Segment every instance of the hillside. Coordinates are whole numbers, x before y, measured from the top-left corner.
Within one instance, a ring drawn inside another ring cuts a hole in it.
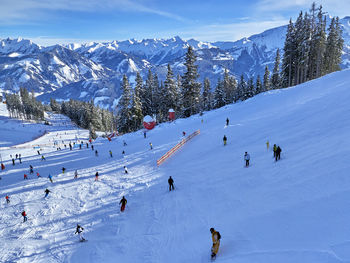
[[[93,144],[100,154],[97,158],[90,148],[66,150],[61,141],[86,140],[87,132],[61,128],[42,137],[39,142],[47,161],[41,161],[35,150],[28,144],[28,148],[5,150],[0,148],[6,167],[0,182],[1,209],[0,234],[0,262],[209,262],[211,242],[209,227],[215,227],[222,235],[221,245],[216,262],[260,263],[301,262],[315,263],[350,262],[350,214],[348,210],[350,203],[350,181],[347,170],[347,161],[350,157],[350,121],[349,117],[350,107],[350,70],[343,70],[289,89],[271,91],[242,102],[186,119],[179,119],[172,123],[163,123],[148,133],[145,140],[141,131],[119,137],[110,142],[105,139],[99,139]],[[191,140],[174,156],[158,168],[155,161],[182,139],[182,130],[189,134],[198,129],[202,132]],[[274,162],[271,149],[266,149],[266,139],[282,147],[281,161]],[[85,228],[86,243],[79,243],[74,231],[78,222]],[[28,171],[30,163],[44,177],[36,179],[36,175],[29,175],[29,180],[23,181],[23,174]],[[24,162],[13,167],[10,163],[9,154],[22,153]],[[125,213],[119,213],[119,201],[124,194],[128,202]],[[243,155],[246,150],[251,154],[251,167],[244,168]],[[175,179],[175,192],[168,192],[167,180],[170,175]],[[62,150],[58,151],[50,145],[57,139],[62,145]],[[23,224],[20,212],[25,208],[29,221]],[[225,134],[228,138],[228,145],[223,147],[222,138]],[[8,193],[12,202],[7,206],[4,197]],[[45,200],[44,193],[46,187],[52,191]],[[54,177],[52,185],[46,177],[49,173]],[[99,182],[93,180],[97,170],[100,175]],[[124,174],[123,168],[126,164],[130,174]],[[227,116],[230,120],[229,127],[224,126]],[[79,173],[78,179],[73,179],[76,168]],[[67,173],[61,174],[61,167],[67,168]],[[153,142],[153,150],[149,150],[149,142]],[[113,159],[107,152],[113,150]],[[123,139],[129,144],[124,148]]]

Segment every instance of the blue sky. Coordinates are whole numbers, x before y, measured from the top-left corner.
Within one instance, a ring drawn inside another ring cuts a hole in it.
[[[185,39],[193,38],[204,41],[232,41],[287,23],[290,17],[295,18],[301,10],[308,10],[313,1],[301,0],[288,1],[280,0],[177,0],[170,1],[165,0],[0,0],[0,38],[19,37],[28,38],[39,44],[48,45],[59,43],[122,40],[133,38],[139,39],[148,38],[167,38],[177,35]],[[350,16],[350,0],[328,0],[326,1],[318,1],[331,16]]]

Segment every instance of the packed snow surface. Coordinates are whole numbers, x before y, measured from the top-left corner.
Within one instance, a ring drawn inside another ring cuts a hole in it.
[[[110,142],[102,137],[93,143],[98,156],[85,144],[88,133],[60,123],[57,128],[36,141],[34,145],[39,145],[47,161],[42,161],[30,142],[25,148],[0,149],[6,167],[0,182],[1,207],[0,226],[0,262],[160,262],[210,262],[211,236],[209,230],[212,226],[221,233],[222,239],[216,262],[257,263],[287,263],[304,262],[311,263],[350,262],[350,179],[348,169],[350,154],[350,89],[350,70],[328,75],[292,88],[267,92],[248,100],[197,116],[159,125],[147,133],[146,139],[141,131],[115,138]],[[183,130],[187,135],[198,129],[202,131],[158,168],[155,161],[182,139]],[[88,242],[80,243],[74,233],[77,222],[82,225]],[[281,160],[275,163],[271,149],[274,143],[282,148]],[[9,154],[22,153],[22,164],[11,165]],[[83,148],[66,149],[63,144],[84,140]],[[123,195],[128,201],[126,209],[123,213],[119,212],[119,202]],[[251,167],[244,168],[243,154],[247,151],[251,157]],[[170,175],[175,179],[175,191],[169,193],[167,180]],[[23,223],[20,213],[23,209],[28,213],[28,222]],[[45,199],[43,191],[47,188],[52,191]],[[7,206],[4,196],[10,195],[11,203]],[[229,143],[224,147],[222,139],[225,134]],[[34,175],[28,172],[30,163],[34,168]],[[48,174],[53,175],[53,184],[47,178]],[[78,179],[74,179],[74,170],[78,170]],[[23,180],[23,173],[28,173],[29,179]],[[97,170],[100,176],[98,181],[94,181]],[[63,150],[56,150],[54,143],[58,144]],[[128,167],[129,173],[124,173],[124,166]],[[270,143],[270,149],[265,145],[268,139]],[[41,178],[36,178],[36,172],[40,172]],[[113,157],[109,157],[109,150],[113,151]],[[68,169],[62,174],[61,167]],[[226,117],[230,122],[226,127]],[[153,150],[148,146],[152,142]],[[128,146],[123,146],[124,139]]]

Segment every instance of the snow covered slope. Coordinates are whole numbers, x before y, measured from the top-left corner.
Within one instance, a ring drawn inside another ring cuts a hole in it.
[[[98,157],[88,148],[56,151],[50,144],[55,140],[67,142],[76,138],[86,140],[87,132],[78,132],[70,128],[48,134],[41,138],[42,150],[47,160],[43,162],[32,148],[1,150],[7,169],[1,174],[0,189],[1,200],[0,243],[0,262],[209,262],[211,242],[209,228],[214,227],[221,232],[222,240],[216,262],[261,263],[285,263],[306,262],[311,263],[350,262],[350,211],[350,184],[347,161],[350,157],[350,143],[348,139],[350,132],[350,70],[343,70],[292,88],[267,92],[245,101],[197,116],[159,125],[144,138],[141,131],[122,136],[110,142],[104,139],[97,140],[94,144],[99,153]],[[190,141],[178,152],[161,166],[156,168],[156,160],[182,139],[182,130],[189,134],[199,128],[202,133]],[[282,159],[276,163],[273,159],[271,148],[266,150],[266,139],[282,147]],[[83,225],[88,242],[80,243],[74,233],[77,222]],[[9,162],[8,154],[23,152],[24,162],[13,167]],[[32,174],[27,182],[23,180],[23,173],[28,172],[29,163],[44,177],[38,179]],[[124,194],[128,202],[125,213],[119,213],[119,201]],[[243,155],[246,150],[251,154],[251,167],[244,168]],[[168,192],[167,179],[171,175],[175,181],[175,192]],[[23,224],[20,212],[25,208],[29,221]],[[6,206],[4,197],[7,193],[11,196],[11,204]],[[229,144],[223,147],[222,138],[226,134]],[[45,187],[52,191],[45,200],[44,195]],[[96,170],[100,175],[100,181],[93,181]],[[53,177],[53,185],[46,178],[49,172]],[[76,168],[79,173],[79,179],[73,179]],[[123,168],[126,164],[130,174],[124,174]],[[228,116],[231,124],[226,128],[225,121]],[[63,167],[67,168],[65,175],[59,170]],[[153,150],[149,150],[149,142],[153,143]],[[107,152],[113,150],[113,159]],[[123,139],[129,144],[124,148]]]

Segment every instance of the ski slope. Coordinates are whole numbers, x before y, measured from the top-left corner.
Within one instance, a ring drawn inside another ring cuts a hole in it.
[[[101,137],[94,144],[100,155],[96,157],[91,148],[63,148],[60,152],[50,145],[58,138],[62,141],[87,140],[88,133],[63,124],[39,139],[47,161],[41,161],[31,142],[27,148],[0,148],[6,167],[0,182],[0,262],[168,262],[210,262],[211,235],[208,228],[215,227],[223,236],[216,262],[257,263],[290,263],[300,262],[317,263],[350,262],[350,181],[347,162],[350,158],[350,89],[350,70],[343,70],[292,88],[267,92],[245,101],[197,116],[159,125],[144,138],[141,131],[124,135],[109,142]],[[201,132],[159,168],[155,161],[182,139],[182,130],[188,135],[199,128]],[[77,222],[83,226],[88,242],[80,243],[74,233]],[[274,142],[282,148],[281,160],[275,163],[271,149]],[[12,166],[8,155],[22,152],[23,163]],[[119,212],[119,201],[124,195],[129,202],[124,213]],[[243,157],[245,150],[251,155],[251,166],[245,169]],[[175,182],[175,191],[169,193],[167,180],[171,175]],[[23,224],[20,212],[25,208],[29,221]],[[223,146],[222,138],[225,134],[229,140],[227,146]],[[43,191],[47,188],[52,191],[45,200]],[[11,203],[7,206],[4,196],[10,194]],[[93,181],[97,170],[101,174],[98,182]],[[30,164],[34,165],[34,175],[28,174]],[[50,172],[53,177],[53,184],[46,178]],[[79,173],[79,179],[73,179],[76,168]],[[226,128],[225,121],[228,116],[231,124]],[[124,165],[128,166],[129,174],[124,174]],[[22,180],[25,172],[29,175],[29,180]],[[35,178],[36,170],[44,177]],[[267,139],[270,143],[270,149],[265,148]],[[62,174],[61,167],[67,167],[66,173]],[[113,159],[109,155],[108,150],[113,150]],[[129,144],[123,147],[123,139]],[[151,141],[154,149],[148,149]]]

